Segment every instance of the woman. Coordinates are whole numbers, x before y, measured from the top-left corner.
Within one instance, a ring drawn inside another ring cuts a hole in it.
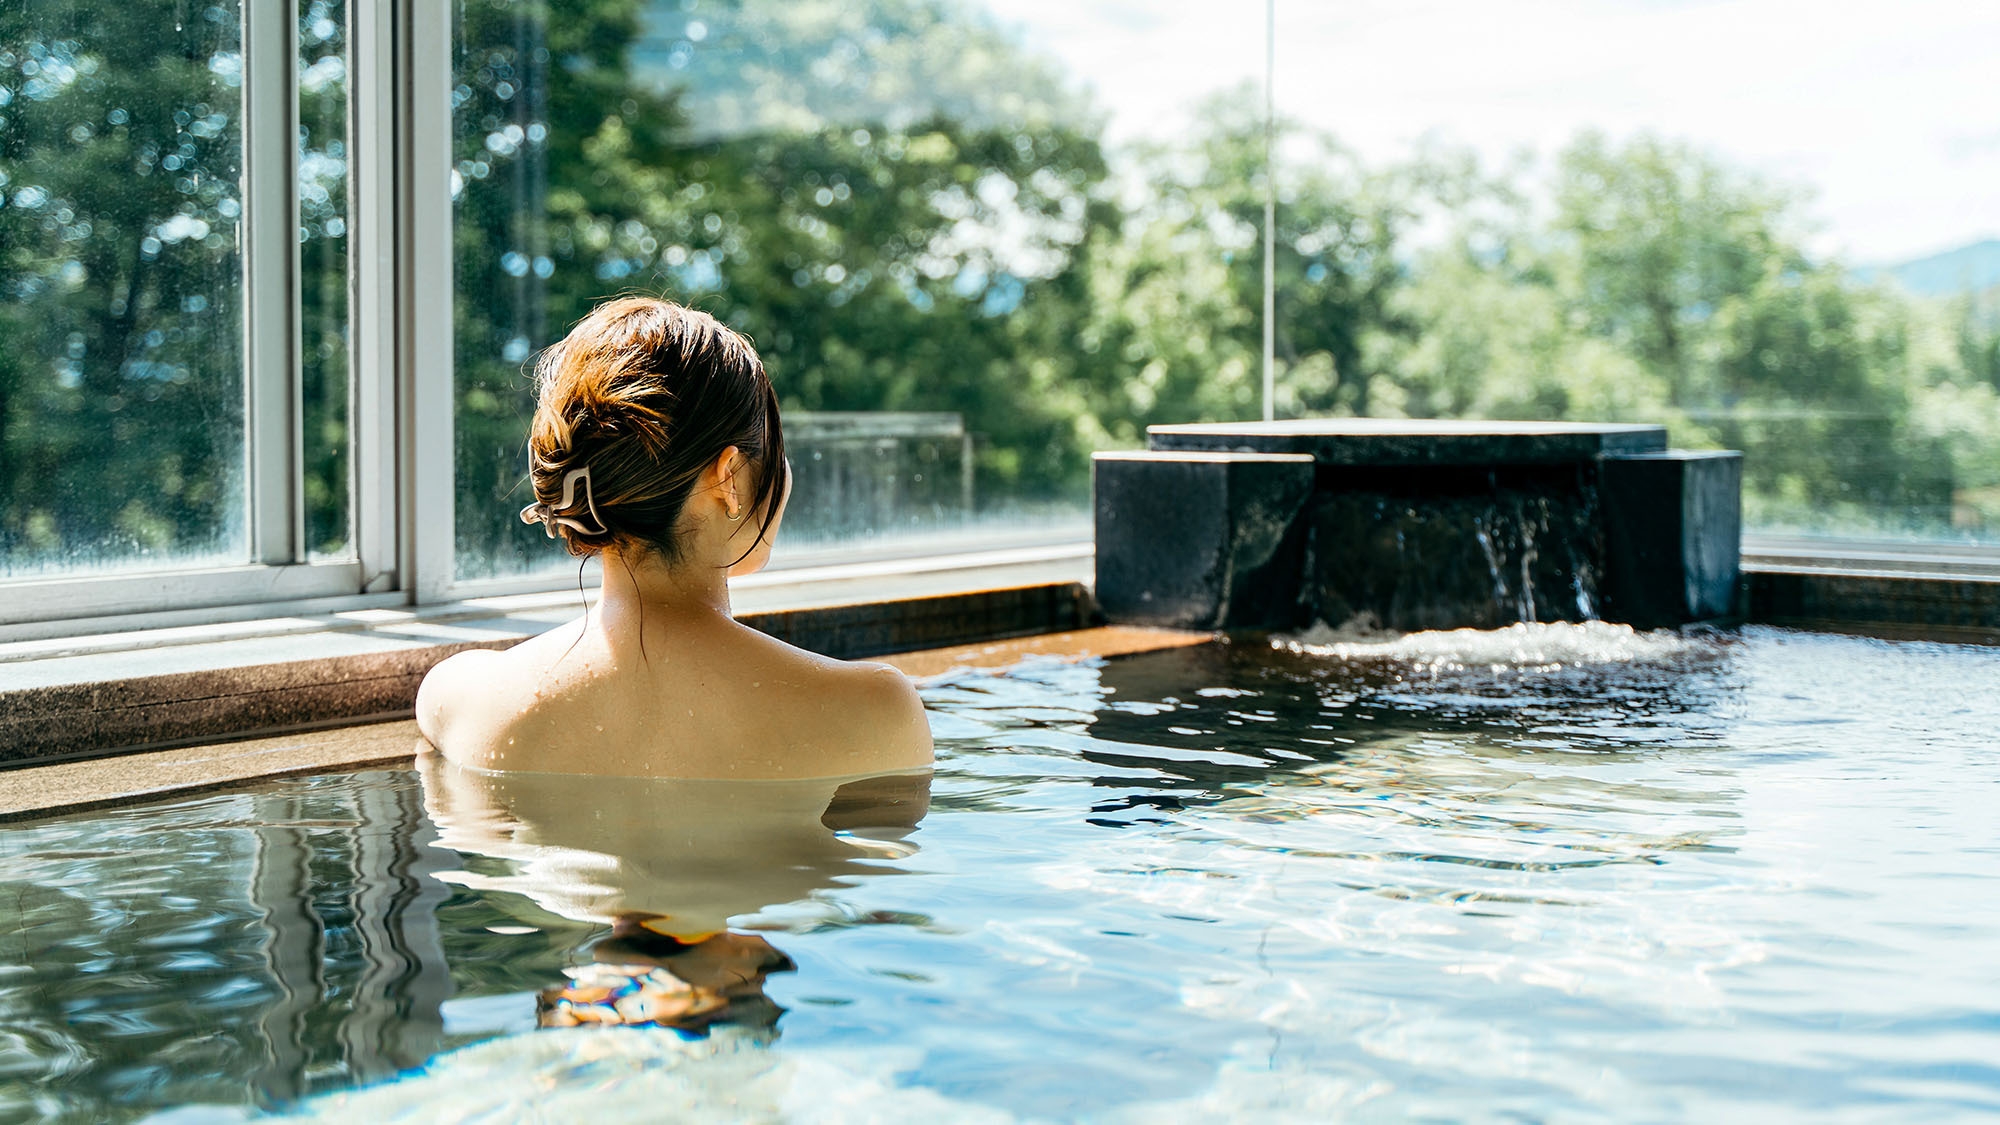
[[[538,360],[539,403],[529,440],[535,501],[520,513],[524,522],[541,523],[575,555],[602,557],[604,587],[595,613],[503,652],[469,651],[445,660],[427,675],[416,701],[420,731],[447,759],[461,766],[497,770],[692,778],[803,778],[857,776],[928,768],[933,749],[921,703],[908,681],[890,666],[836,661],[789,646],[732,620],[726,578],[758,570],[767,560],[791,489],[775,393],[749,342],[708,315],[662,300],[633,297],[602,304]]]

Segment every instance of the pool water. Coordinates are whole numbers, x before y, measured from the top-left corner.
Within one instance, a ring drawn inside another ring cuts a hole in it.
[[[0,870],[0,1119],[226,1121],[271,1112],[345,1120],[1055,1120],[1984,1118],[2000,1106],[2000,651],[1767,631],[1687,636],[1561,624],[1384,640],[1301,637],[950,675],[925,685],[941,756],[927,799],[907,781],[850,789],[491,778],[438,767],[312,778],[5,829]]]

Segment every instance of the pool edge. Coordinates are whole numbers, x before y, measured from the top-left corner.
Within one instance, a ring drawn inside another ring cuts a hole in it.
[[[131,805],[234,788],[276,778],[409,764],[422,743],[413,718],[376,716],[371,720],[328,720],[305,728],[166,747],[146,747],[24,766],[0,772],[0,824]],[[1069,660],[1119,656],[1206,643],[1214,635],[1170,630],[1103,626],[1011,636],[872,656],[921,679],[965,669],[1004,667],[1030,656]]]

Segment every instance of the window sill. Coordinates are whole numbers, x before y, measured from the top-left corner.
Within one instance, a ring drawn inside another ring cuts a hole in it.
[[[0,643],[0,768],[313,726],[406,716],[424,672],[444,657],[468,648],[504,648],[574,618],[584,604],[575,590],[495,596],[415,609],[372,606],[284,617]],[[1087,542],[940,557],[837,564],[754,575],[731,583],[738,619],[795,643],[842,656],[865,656],[1075,627],[1087,623],[1091,552]]]
[[[1745,536],[1741,561],[1745,572],[1787,572],[1891,576],[1917,575],[1947,579],[2000,577],[2000,546],[1976,546],[1957,544],[1895,543],[1854,539],[1817,539],[1768,536]]]

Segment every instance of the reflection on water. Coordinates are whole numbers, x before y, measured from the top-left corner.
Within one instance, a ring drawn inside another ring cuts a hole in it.
[[[659,1027],[704,1034],[711,1026],[723,1023],[772,1030],[784,1011],[764,994],[764,982],[771,973],[795,971],[795,964],[760,935],[722,931],[689,942],[649,932],[643,920],[629,920],[615,927],[614,937],[593,947],[596,962],[566,970],[570,982],[542,990],[537,997],[537,1026],[552,1028],[588,1026]]]
[[[180,1104],[279,1108],[328,1120],[475,1119],[705,1115],[721,1120],[1315,1120],[1362,1117],[1954,1119],[2000,1113],[2000,986],[1989,951],[2000,946],[2000,761],[1994,652],[1749,630],[1735,636],[1639,636],[1607,627],[1540,626],[1475,635],[1300,637],[945,677],[924,686],[942,752],[935,780],[887,779],[862,787],[515,778],[443,767],[277,782],[252,791],[18,826],[5,833],[0,898],[19,922],[0,936],[0,1116],[117,1120]]]
[[[428,752],[418,758],[428,813],[438,828],[438,842],[470,860],[464,868],[436,873],[446,883],[501,895],[498,904],[519,903],[576,921],[609,924],[611,932],[588,949],[594,962],[565,970],[569,980],[538,991],[535,1010],[539,1027],[654,1026],[699,1033],[720,1022],[773,1028],[782,1012],[762,991],[766,976],[796,967],[760,934],[730,932],[731,920],[754,926],[764,908],[806,901],[845,882],[896,871],[880,862],[915,853],[907,839],[928,808],[929,773],[846,780],[758,781],[619,779],[581,775],[496,773],[462,768]]]
[[[94,1118],[149,1105],[217,1099],[216,1075],[231,1076],[223,1099],[275,1104],[323,1086],[377,1080],[423,1062],[440,1047],[438,1009],[449,982],[435,911],[448,890],[431,876],[441,865],[415,788],[394,775],[375,773],[69,818],[8,830],[1,897],[13,923],[0,942],[0,1115]]]
[[[819,783],[610,783],[601,778],[481,775],[424,756],[420,777],[386,770],[273,783],[253,791],[53,820],[10,831],[0,896],[16,922],[0,940],[0,1118],[103,1119],[189,1102],[281,1107],[313,1092],[390,1079],[454,1045],[511,1027],[618,1022],[699,1032],[725,1022],[770,1031],[783,1010],[762,994],[764,977],[795,967],[760,934],[728,931],[727,924],[887,870],[879,861],[913,853],[905,839],[925,812],[929,775]]]
[[[608,923],[639,917],[650,931],[686,939],[723,930],[730,918],[806,898],[843,880],[885,872],[880,860],[910,853],[907,838],[927,807],[928,774],[849,781],[681,781],[577,775],[500,773],[462,769],[431,753],[418,760],[429,812],[443,846],[469,858],[491,860],[439,875],[447,882],[481,890],[514,892],[543,911],[578,921]]]

